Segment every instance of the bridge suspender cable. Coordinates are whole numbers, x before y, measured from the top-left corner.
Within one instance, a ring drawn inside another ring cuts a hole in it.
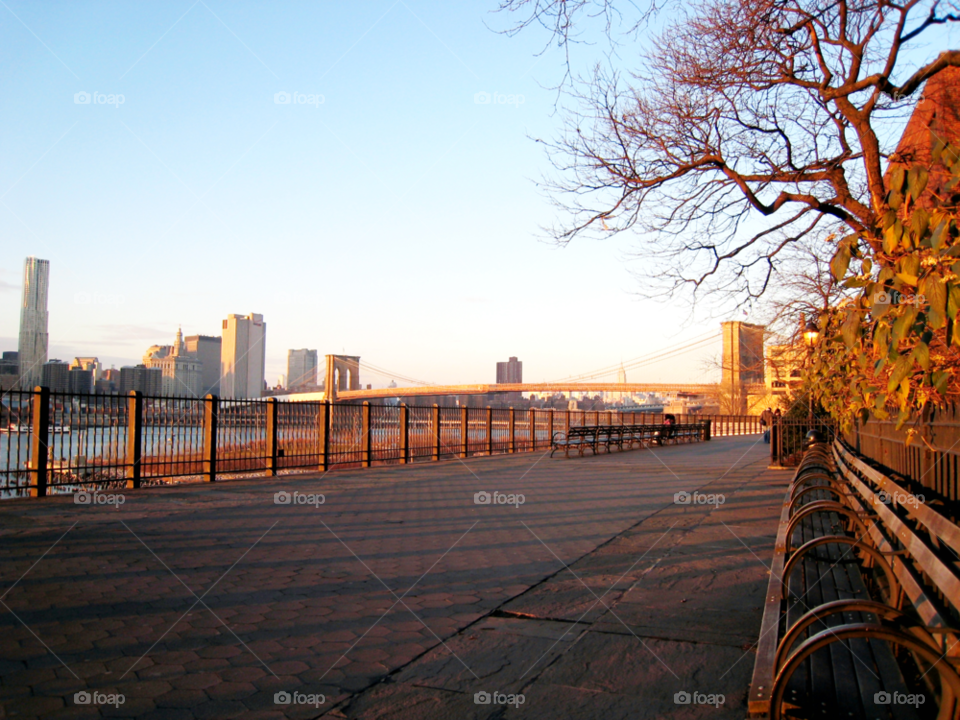
[[[686,353],[701,349],[708,344],[717,340],[721,335],[716,332],[711,332],[708,336],[699,338],[679,347],[659,351],[632,359],[623,363],[609,366],[591,372],[569,376],[552,382],[578,381],[610,375],[619,371],[622,366],[624,370],[635,369],[651,364],[674,358]]]
[[[675,358],[681,355],[701,349],[720,338],[721,334],[712,330],[705,336],[700,336],[683,345],[673,348],[655,351],[624,362],[602,368],[591,372],[568,376],[551,382],[555,383],[570,382],[577,382],[613,374],[619,371],[621,367],[625,370],[634,370],[652,364]],[[437,386],[437,383],[414,378],[382,368],[366,361],[360,361],[360,368],[374,375],[410,383],[414,385],[427,386]]]

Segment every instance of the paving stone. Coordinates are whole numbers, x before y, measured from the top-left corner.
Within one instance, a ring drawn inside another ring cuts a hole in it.
[[[0,546],[0,577],[18,577],[50,550],[5,600],[93,690],[115,687],[127,697],[123,716],[141,718],[315,718],[316,707],[277,708],[275,692],[324,692],[326,716],[375,718],[600,717],[654,717],[697,717],[702,708],[677,708],[669,691],[675,681],[643,646],[655,649],[682,679],[708,680],[731,662],[727,702],[710,717],[741,716],[752,657],[741,649],[757,637],[766,571],[744,544],[761,558],[770,556],[785,482],[766,470],[765,448],[749,437],[657,450],[658,463],[644,450],[568,460],[523,454],[295,477],[299,487],[327,494],[322,510],[279,515],[271,495],[293,481],[284,477],[139,490],[129,496],[122,516],[150,551],[118,522],[116,513],[87,512],[65,542],[50,548],[78,516],[68,497],[0,504],[0,525],[12,528]],[[15,702],[44,720],[84,711],[63,704],[81,683],[9,613],[0,613],[0,699],[8,713]],[[711,509],[674,506],[673,493],[705,488],[727,494],[725,505]],[[472,495],[482,489],[525,493],[528,503],[518,509],[476,506]],[[474,693],[522,687],[528,700],[518,709],[475,704]],[[151,550],[210,607],[202,606]]]

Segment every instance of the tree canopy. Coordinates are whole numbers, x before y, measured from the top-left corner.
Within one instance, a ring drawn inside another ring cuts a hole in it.
[[[551,183],[554,198],[564,211],[552,234],[561,244],[583,235],[636,230],[641,254],[657,260],[657,275],[672,292],[683,288],[724,290],[743,300],[762,296],[774,276],[782,249],[812,234],[852,237],[875,253],[883,250],[882,220],[891,210],[884,174],[897,138],[885,132],[884,119],[910,111],[924,82],[948,66],[960,66],[960,50],[937,50],[918,63],[904,54],[923,45],[934,27],[960,21],[957,3],[928,0],[705,0],[676,6],[681,10],[646,47],[632,69],[597,67],[588,80],[570,86],[576,103],[561,137],[547,142],[558,173]],[[562,44],[569,42],[576,18],[598,13],[610,17],[617,9],[607,0],[505,0],[501,8],[527,14],[517,28],[536,22],[548,27]],[[639,13],[656,12],[656,4]]]

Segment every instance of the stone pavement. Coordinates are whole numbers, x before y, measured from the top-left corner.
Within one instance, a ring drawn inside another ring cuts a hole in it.
[[[579,459],[522,454],[407,466],[126,491],[123,506],[77,505],[68,497],[0,502],[0,718],[134,717],[139,718],[743,718],[771,556],[787,473],[766,470],[768,447],[749,436]],[[514,504],[475,504],[479,492],[515,495]],[[675,504],[675,492],[711,493],[697,503]],[[287,505],[274,502],[279,491],[302,493]]]

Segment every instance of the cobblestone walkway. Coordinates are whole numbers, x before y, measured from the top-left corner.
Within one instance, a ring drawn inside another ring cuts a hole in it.
[[[123,505],[75,505],[69,497],[0,503],[0,717],[19,718],[488,718],[743,718],[772,550],[787,474],[767,470],[766,448],[755,436],[568,460],[528,454],[438,463],[125,492]],[[673,502],[680,491],[699,492],[688,505]]]

